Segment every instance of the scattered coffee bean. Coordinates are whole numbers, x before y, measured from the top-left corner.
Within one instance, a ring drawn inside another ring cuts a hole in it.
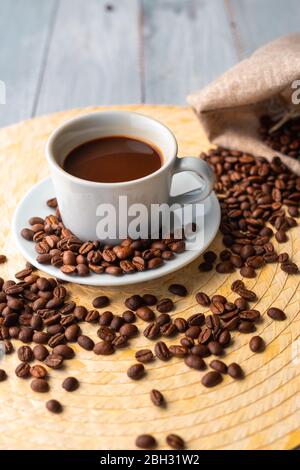
[[[126,323],[132,323],[136,321],[136,317],[134,313],[135,312],[129,311],[131,310],[127,310],[123,312],[122,317]]]
[[[170,434],[166,437],[166,441],[169,446],[173,449],[178,450],[183,449],[185,448],[185,444],[183,439],[179,436],[175,434]]]
[[[144,364],[138,363],[129,367],[129,368],[127,371],[127,376],[133,380],[137,380],[141,379],[144,376],[145,372]]]
[[[33,379],[30,385],[33,391],[40,393],[45,393],[49,391],[49,386],[48,382],[44,379],[40,378],[35,378],[37,379]]]
[[[144,302],[143,298],[139,295],[134,295],[125,300],[125,306],[130,310],[136,311],[138,308],[143,306],[145,302]]]
[[[17,352],[19,360],[22,362],[29,362],[33,360],[33,353],[32,349],[28,346],[23,346],[19,347]]]
[[[79,388],[79,383],[77,379],[73,377],[68,377],[63,381],[62,386],[66,391],[70,392],[74,391]]]
[[[30,368],[30,375],[35,378],[45,378],[47,375],[47,371],[43,366],[39,365],[35,365]]]
[[[94,308],[103,308],[109,305],[110,301],[108,297],[103,295],[103,296],[96,297],[93,301],[92,304]]]
[[[95,344],[93,350],[96,355],[110,355],[114,353],[114,348],[111,342],[107,341],[102,341],[100,342]]]
[[[150,393],[150,398],[153,404],[156,406],[160,407],[164,405],[165,403],[164,397],[161,392],[155,389],[152,389]]]
[[[157,443],[155,439],[152,435],[147,434],[143,434],[143,435],[138,436],[135,443],[136,443],[136,446],[143,449],[150,449],[156,447]]]
[[[37,345],[33,348],[33,352],[34,358],[40,361],[44,361],[49,354],[48,350],[45,346],[41,345]]]
[[[144,363],[148,363],[154,360],[154,356],[151,350],[149,349],[143,349],[136,352],[135,357],[138,362]]]
[[[22,378],[26,378],[29,376],[30,370],[30,365],[27,363],[23,363],[23,362],[19,364],[15,370],[15,373],[17,377]]]
[[[0,369],[0,382],[4,382],[2,381],[6,380],[7,376],[6,371],[2,369]]]
[[[157,303],[157,299],[155,295],[149,294],[144,294],[142,297],[142,298],[144,302],[147,306],[153,306]]]
[[[167,298],[166,298],[159,301],[156,307],[159,312],[162,313],[167,313],[174,309],[174,304],[172,300]]]
[[[49,354],[44,361],[44,364],[53,369],[58,369],[62,366],[63,362],[63,357],[60,355],[52,353],[53,354]]]
[[[260,352],[264,350],[265,346],[264,340],[259,336],[256,336],[252,337],[249,343],[249,346],[252,352]]]
[[[93,350],[94,346],[95,345],[93,340],[89,337],[85,335],[80,335],[77,340],[78,344],[84,349],[88,351],[89,351]]]
[[[65,359],[72,359],[74,356],[74,351],[70,346],[63,344],[62,344],[55,346],[53,349],[53,354],[62,356],[64,360]]]
[[[205,307],[207,307],[209,306],[211,301],[207,294],[206,294],[202,292],[198,292],[196,295],[196,301],[201,305]]]
[[[226,364],[222,361],[216,359],[216,360],[211,361],[209,365],[210,365],[210,367],[218,372],[223,374],[227,373],[227,368]]]
[[[157,358],[163,361],[167,361],[170,359],[172,355],[168,347],[163,341],[160,341],[155,344],[154,351]]]
[[[156,339],[160,334],[160,328],[158,324],[153,322],[146,327],[143,333],[145,337],[151,340]]]
[[[170,292],[181,297],[183,297],[187,296],[187,291],[186,287],[180,284],[171,284],[169,287],[169,292]]]
[[[227,370],[228,374],[233,378],[235,379],[239,379],[243,378],[244,375],[242,370],[240,366],[236,363],[232,363],[228,366]]]
[[[184,357],[188,354],[188,349],[186,346],[178,345],[172,345],[168,347],[171,354],[172,355],[175,357],[183,358]]]
[[[199,355],[191,354],[185,358],[185,364],[189,367],[198,370],[204,370],[206,367],[206,365],[203,359]]]
[[[207,357],[211,355],[211,353],[207,345],[203,344],[199,344],[194,346],[191,348],[191,354],[196,355],[200,357]]]
[[[215,341],[210,341],[208,344],[208,348],[211,353],[212,354],[218,356],[222,355],[224,353],[224,349],[223,348],[220,344],[219,342]]]
[[[203,376],[201,382],[205,387],[213,387],[217,385],[223,381],[222,376],[219,372],[215,371],[210,371]]]
[[[144,321],[149,322],[154,320],[155,316],[154,312],[147,306],[141,306],[143,307],[139,307],[136,311],[136,315]]]
[[[274,307],[272,307],[267,310],[267,315],[274,320],[278,321],[282,321],[286,319],[286,315],[281,309]]]
[[[50,412],[55,413],[61,413],[63,410],[61,403],[59,401],[52,399],[46,402],[46,407]]]

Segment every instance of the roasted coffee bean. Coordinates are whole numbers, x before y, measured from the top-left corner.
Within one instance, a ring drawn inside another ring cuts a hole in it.
[[[241,321],[238,327],[239,332],[246,334],[254,332],[256,329],[253,323],[254,322],[246,321]]]
[[[171,322],[164,324],[160,329],[160,333],[165,337],[172,337],[178,333],[178,332],[177,328],[175,324]]]
[[[144,294],[142,297],[142,298],[144,302],[147,306],[152,306],[156,304],[157,303],[157,299],[155,295],[149,294]]]
[[[173,449],[178,450],[183,449],[185,448],[185,444],[183,439],[179,436],[175,434],[170,434],[166,437],[166,441],[169,446]]]
[[[196,295],[196,301],[201,305],[205,307],[209,306],[211,301],[210,300],[209,296],[203,292],[198,292]]]
[[[286,315],[281,309],[274,307],[272,307],[267,310],[267,315],[274,320],[278,321],[282,321],[286,319]]]
[[[80,333],[80,327],[76,324],[72,324],[66,328],[64,334],[67,341],[72,342],[77,341],[77,339]]]
[[[172,300],[167,298],[166,298],[159,301],[156,307],[159,312],[162,313],[167,313],[174,309],[174,304]]]
[[[152,322],[146,327],[143,333],[145,337],[151,340],[156,339],[160,334],[160,327],[154,322]]]
[[[215,371],[212,371],[208,372],[202,377],[201,382],[205,387],[213,387],[217,385],[222,382],[223,379],[221,374],[219,372]]]
[[[99,318],[99,312],[96,310],[89,310],[87,313],[86,318],[85,316],[85,321],[89,323],[94,323],[98,322]]]
[[[281,270],[291,275],[292,274],[296,274],[299,272],[299,268],[298,267],[295,263],[291,262],[285,262],[280,265]]]
[[[47,201],[46,203],[48,204],[46,205],[52,208],[56,208],[57,206],[57,200],[54,196],[54,198],[52,198],[48,200]]]
[[[189,367],[198,370],[204,370],[206,367],[206,365],[204,361],[201,356],[193,354],[189,354],[185,359],[185,364]]]
[[[201,344],[206,344],[212,339],[213,333],[212,335],[212,330],[208,329],[209,328],[204,328],[201,332],[198,339],[200,345]]]
[[[159,327],[163,327],[162,326],[171,322],[171,318],[169,314],[165,313],[161,313],[156,319],[156,322]]]
[[[99,320],[99,324],[103,326],[109,326],[111,323],[114,317],[111,311],[106,311],[102,313]]]
[[[107,341],[102,341],[100,342],[95,344],[94,348],[93,349],[94,353],[98,355],[110,355],[114,353],[114,347],[111,342]]]
[[[211,353],[212,354],[218,356],[222,355],[224,352],[223,348],[220,344],[219,342],[215,341],[209,341],[208,346],[208,348]]]
[[[49,391],[49,386],[48,382],[44,379],[40,378],[35,378],[37,379],[33,379],[30,385],[32,390],[39,393],[45,393]]]
[[[34,358],[40,361],[44,361],[49,354],[48,350],[45,346],[38,344],[40,345],[36,345],[33,349],[33,352]]]
[[[239,314],[239,318],[242,320],[253,322],[256,322],[260,317],[260,312],[257,310],[251,309],[253,310],[249,310],[241,311]]]
[[[64,333],[58,333],[53,336],[50,337],[48,341],[48,345],[52,348],[54,348],[59,345],[63,344],[65,341],[65,337]]]
[[[240,296],[241,297],[246,300],[250,302],[257,300],[257,298],[256,294],[252,291],[249,290],[245,288],[240,288],[238,292]]]
[[[19,340],[24,343],[28,343],[31,342],[33,335],[33,329],[29,327],[22,327],[19,333]]]
[[[179,332],[184,332],[188,329],[188,325],[187,321],[183,318],[177,318],[174,320],[174,324]]]
[[[4,353],[7,355],[12,353],[14,349],[13,345],[11,341],[7,339],[4,339],[3,341],[4,349]]]
[[[121,335],[128,336],[126,337],[131,338],[137,335],[138,331],[138,329],[136,325],[130,324],[126,324],[122,325],[119,331]]]
[[[35,365],[30,368],[30,375],[35,378],[45,378],[47,375],[47,371],[43,366],[39,365]]]
[[[23,362],[19,364],[15,370],[15,373],[17,377],[22,378],[26,378],[29,376],[30,370],[30,365],[27,363]]]
[[[47,410],[53,413],[55,413],[57,414],[62,412],[63,410],[63,408],[60,402],[56,400],[52,399],[46,402],[46,406]]]
[[[180,339],[180,344],[187,347],[188,348],[192,348],[194,345],[194,340],[192,338],[184,337]]]
[[[39,330],[38,331],[43,329],[43,322],[42,318],[38,315],[33,315],[30,322],[31,327],[35,330]]]
[[[105,269],[105,273],[111,275],[115,276],[119,276],[123,274],[123,270],[120,267],[116,266],[107,266]]]
[[[139,295],[134,295],[125,300],[125,306],[130,310],[136,311],[138,308],[143,306],[145,302],[144,302],[143,298]]]
[[[53,369],[58,369],[62,366],[63,362],[63,357],[60,355],[52,353],[53,354],[50,354],[45,358],[44,363],[45,364],[49,367]]]
[[[85,335],[79,335],[77,339],[78,344],[84,349],[88,351],[89,351],[93,350],[94,346],[94,341],[89,337]]]
[[[203,257],[206,262],[212,264],[217,260],[217,255],[212,251],[208,251],[204,253]]]
[[[34,342],[38,344],[48,344],[49,339],[50,337],[49,333],[47,333],[43,331],[35,331],[32,338],[33,342]]]
[[[136,352],[135,357],[137,361],[143,363],[147,363],[151,362],[154,358],[154,356],[151,350],[149,349],[143,349]]]
[[[191,326],[202,326],[205,320],[205,318],[204,314],[200,313],[198,313],[190,316],[187,320],[188,325]]]
[[[116,348],[122,348],[127,346],[128,342],[128,336],[127,336],[123,334],[116,336],[112,342],[112,345]]]
[[[234,302],[236,306],[239,310],[247,310],[248,308],[248,304],[247,300],[241,297],[238,297]]]
[[[148,269],[156,269],[162,265],[163,264],[163,260],[159,257],[153,257],[155,258],[151,258],[148,262]]]
[[[250,341],[249,344],[249,346],[252,352],[262,352],[265,348],[265,344],[263,339],[259,336],[253,336]]]
[[[155,389],[152,389],[150,393],[150,398],[153,404],[156,406],[160,407],[164,405],[165,403],[164,397],[162,393],[159,391]]]
[[[129,368],[127,371],[127,376],[133,380],[137,380],[141,379],[144,375],[145,373],[145,369],[143,364],[141,363],[137,363],[133,365],[129,367]]]
[[[220,331],[217,336],[217,339],[221,346],[225,347],[228,346],[231,340],[231,336],[228,330],[224,329],[225,330]]]
[[[124,323],[124,321],[122,317],[117,315],[114,315],[112,320],[110,324],[110,327],[116,331],[119,331],[121,327]]]
[[[256,277],[256,272],[254,268],[249,266],[243,266],[240,271],[241,276],[248,278],[252,278]]]
[[[157,358],[163,361],[167,361],[170,359],[172,355],[168,347],[163,341],[160,341],[155,344],[154,351]]]
[[[33,359],[33,353],[32,349],[28,346],[21,346],[20,348],[19,346],[17,353],[18,357],[21,362],[31,362]]]
[[[87,313],[87,309],[85,307],[81,306],[76,306],[73,312],[73,313],[75,317],[78,321],[82,321],[85,320]]]
[[[213,268],[213,264],[208,262],[203,262],[199,264],[198,268],[200,272],[208,272],[212,270]]]
[[[195,339],[198,338],[199,335],[201,331],[201,327],[194,325],[195,326],[191,326],[185,331],[185,335],[189,338]]]
[[[186,356],[187,355],[189,351],[187,347],[186,346],[178,345],[171,345],[170,347],[169,345],[169,350],[173,356],[181,358]]]
[[[134,313],[135,312],[129,311],[131,310],[127,310],[123,312],[122,317],[126,323],[132,323],[136,321],[136,317]]]
[[[74,391],[79,388],[79,383],[77,379],[73,377],[68,377],[63,381],[62,386],[66,391],[70,392]]]
[[[225,274],[232,273],[234,269],[234,267],[232,263],[228,260],[217,264],[216,266],[216,270],[218,273]]]
[[[103,295],[95,298],[92,303],[94,308],[103,308],[109,305],[110,301],[108,297]]]
[[[146,434],[144,434],[137,437],[135,442],[137,447],[144,449],[150,449],[156,447],[157,443],[155,439],[152,435]]]
[[[211,353],[207,345],[201,344],[200,344],[193,346],[191,349],[191,354],[196,355],[200,357],[207,357],[211,355]]]
[[[216,359],[216,360],[211,361],[209,365],[210,365],[210,367],[218,372],[223,374],[227,373],[227,368],[226,364],[222,361]]]
[[[285,231],[282,229],[278,230],[275,234],[275,237],[278,243],[284,243],[288,241],[288,238]]]
[[[214,314],[212,315],[207,315],[205,319],[205,323],[208,329],[209,328],[217,331],[220,329],[221,321],[220,323],[220,318],[218,315]]]
[[[223,302],[219,302],[214,300],[210,305],[210,309],[213,314],[218,315],[222,315],[225,311],[225,304]]]
[[[34,232],[31,230],[27,228],[25,228],[21,230],[21,236],[28,241],[32,241],[33,240]]]
[[[232,363],[228,366],[227,370],[228,374],[233,378],[235,379],[239,379],[243,378],[244,374],[240,366],[236,363]]]
[[[183,297],[187,296],[187,292],[188,294],[186,287],[180,284],[171,284],[168,289],[169,291],[170,292],[181,297]]]
[[[116,335],[115,331],[112,329],[106,326],[101,326],[97,331],[97,336],[101,339],[105,341],[109,341],[109,342],[113,341]]]
[[[211,302],[214,303],[219,303],[226,304],[227,300],[223,295],[215,295],[211,298]]]
[[[147,306],[141,306],[143,307],[139,307],[136,311],[136,315],[144,321],[149,322],[154,320],[155,316],[154,312]]]
[[[6,371],[2,369],[0,369],[0,382],[2,382],[6,380],[7,376]]]
[[[65,359],[72,359],[74,356],[74,350],[69,346],[65,344],[60,344],[56,346],[55,346],[53,350],[53,354],[62,356]]]

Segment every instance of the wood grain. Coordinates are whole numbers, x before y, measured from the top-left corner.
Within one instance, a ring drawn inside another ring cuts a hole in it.
[[[223,0],[190,0],[183,2],[179,0],[162,0],[155,2],[148,0],[143,0],[144,67],[145,93],[145,103],[161,103],[180,104],[185,103],[186,97],[190,92],[207,84],[237,62],[237,56],[233,37]]]
[[[206,389],[200,384],[202,373],[188,369],[180,359],[173,359],[166,364],[156,360],[147,367],[147,377],[138,383],[127,379],[126,370],[134,361],[134,352],[141,347],[150,345],[142,334],[130,342],[130,348],[107,357],[96,356],[75,346],[76,358],[70,361],[66,370],[50,371],[50,392],[42,395],[32,393],[28,381],[15,378],[13,371],[18,361],[15,355],[5,357],[0,364],[9,374],[8,380],[0,384],[0,449],[124,449],[133,448],[136,435],[146,432],[153,433],[159,442],[159,448],[166,448],[165,437],[170,432],[178,433],[186,440],[188,449],[291,449],[300,443],[299,421],[300,417],[299,378],[300,346],[300,301],[299,276],[288,276],[275,265],[267,265],[259,273],[256,279],[246,280],[247,286],[256,292],[259,299],[256,306],[262,312],[263,320],[257,327],[267,344],[266,352],[253,355],[248,346],[249,336],[236,334],[225,358],[225,363],[240,362],[246,373],[246,378],[239,382],[225,376],[223,383],[214,389]],[[7,279],[23,266],[24,260],[15,250],[10,230],[11,217],[17,202],[34,183],[48,174],[44,153],[44,145],[48,135],[56,126],[70,117],[104,108],[87,108],[42,117],[0,130],[1,194],[0,198],[1,218],[0,242],[1,252],[7,254],[9,261],[0,267],[0,275]],[[232,300],[236,297],[230,290],[231,283],[239,274],[223,275],[213,272],[200,274],[197,268],[199,259],[179,272],[147,284],[113,289],[99,289],[74,284],[69,286],[75,301],[88,307],[95,296],[104,293],[112,298],[111,310],[115,313],[122,313],[124,298],[133,293],[155,293],[160,298],[168,296],[168,285],[172,282],[181,282],[187,286],[190,294],[187,298],[174,298],[176,307],[172,315],[187,317],[193,313],[204,311],[193,299],[196,291],[204,291],[211,295],[217,292]],[[210,147],[191,109],[169,106],[128,106],[127,109],[145,113],[160,120],[170,127],[178,138],[180,155],[194,155]],[[288,243],[275,247],[280,251],[287,251],[300,265],[300,245],[299,228],[293,228]],[[149,392],[153,387],[163,391],[168,403],[167,409],[158,409],[149,401]],[[286,322],[274,322],[265,314],[269,306],[277,306],[284,309],[287,315]],[[77,376],[81,384],[77,391],[69,394],[62,389],[61,382],[68,375]],[[51,415],[45,408],[45,401],[50,398],[60,399],[65,411],[60,415]],[[96,326],[84,325],[82,329],[96,339]],[[211,248],[220,250],[221,242],[218,236]]]

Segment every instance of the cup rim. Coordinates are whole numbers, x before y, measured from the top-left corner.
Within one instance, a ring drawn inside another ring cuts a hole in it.
[[[171,130],[164,124],[158,120],[149,116],[140,113],[122,110],[109,110],[107,111],[99,111],[88,113],[69,119],[54,129],[47,140],[45,148],[46,158],[50,166],[51,165],[65,177],[76,183],[96,188],[105,187],[111,187],[116,188],[130,186],[138,184],[148,180],[150,180],[166,170],[173,162],[177,156],[178,146],[175,136]],[[96,182],[80,178],[72,175],[64,170],[57,162],[53,153],[53,146],[55,141],[59,136],[62,131],[66,130],[74,124],[84,120],[88,117],[101,115],[102,117],[104,114],[111,115],[119,115],[119,114],[138,117],[154,122],[165,129],[169,135],[172,144],[174,148],[173,155],[157,170],[155,172],[138,179],[121,182]]]

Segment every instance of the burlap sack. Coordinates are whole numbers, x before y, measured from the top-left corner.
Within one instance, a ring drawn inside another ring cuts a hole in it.
[[[264,114],[277,115],[281,113],[300,112],[300,106],[292,103],[292,94],[296,92],[291,83],[300,78],[300,32],[276,40],[259,49],[248,58],[236,65],[203,89],[188,96],[187,101],[195,110],[211,142],[217,145],[240,150],[270,159],[276,154],[294,171],[300,175],[300,162],[276,152],[262,142],[258,133],[259,123],[259,117]]]

